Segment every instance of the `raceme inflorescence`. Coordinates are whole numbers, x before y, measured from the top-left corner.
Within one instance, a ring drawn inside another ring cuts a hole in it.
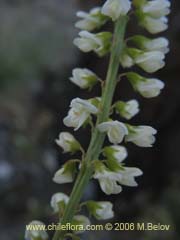
[[[81,197],[88,183],[92,178],[96,179],[99,183],[101,189],[106,195],[115,194],[119,194],[125,186],[134,187],[138,185],[136,179],[144,173],[137,167],[126,166],[125,161],[128,155],[127,148],[123,146],[123,142],[129,143],[130,142],[140,147],[152,147],[155,141],[156,129],[150,126],[142,125],[138,126],[131,124],[131,119],[141,110],[138,101],[134,99],[126,101],[121,100],[114,102],[115,90],[120,79],[126,79],[135,91],[145,98],[152,98],[158,96],[164,87],[164,83],[159,79],[146,75],[156,72],[165,66],[165,56],[169,50],[169,41],[163,37],[155,37],[155,34],[160,33],[168,28],[168,20],[167,16],[170,12],[170,1],[166,0],[107,0],[102,7],[93,8],[90,12],[79,11],[76,16],[80,18],[75,25],[80,31],[78,37],[74,39],[74,45],[78,47],[82,52],[87,53],[93,51],[99,58],[109,54],[110,59],[105,82],[95,73],[89,69],[83,68],[76,68],[72,71],[72,75],[69,80],[82,89],[91,90],[96,84],[100,84],[102,91],[100,96],[93,97],[89,99],[74,98],[70,104],[70,109],[63,121],[64,125],[76,131],[83,127],[90,125],[91,129],[91,137],[88,149],[86,151],[78,140],[69,132],[61,132],[56,140],[57,145],[66,153],[74,154],[79,151],[82,159],[70,159],[54,174],[53,181],[58,184],[70,183],[75,181],[74,187],[70,196],[60,192],[53,194],[51,201],[51,206],[55,214],[58,214],[60,224],[70,223],[75,224],[90,224],[90,219],[80,213],[82,208],[86,208],[90,215],[99,220],[106,220],[114,217],[113,204],[107,201],[99,201],[89,200],[80,204]],[[143,28],[149,33],[148,37],[138,34],[125,38],[127,24],[133,15],[136,17],[138,25]],[[48,239],[48,234],[43,230],[26,230],[25,240],[44,240]],[[80,239],[77,235],[80,232],[70,232],[57,230],[52,239],[57,240],[65,239],[70,236],[73,239]],[[114,32],[103,32],[98,30],[109,21],[112,21],[114,25]],[[129,70],[134,65],[146,73],[142,75],[136,72]],[[124,72],[120,74],[118,73],[120,64],[124,68]],[[44,223],[37,221],[33,221],[29,225],[37,225]],[[106,135],[109,142],[109,146],[104,146],[104,142]],[[116,119],[111,117],[116,115]]]

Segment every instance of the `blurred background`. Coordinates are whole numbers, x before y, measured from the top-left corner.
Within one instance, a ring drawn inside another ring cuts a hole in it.
[[[0,240],[20,240],[24,239],[25,224],[28,224],[31,220],[38,219],[48,224],[57,221],[57,217],[52,212],[49,205],[52,194],[59,191],[69,194],[72,188],[71,184],[61,186],[53,183],[52,178],[53,174],[64,161],[68,160],[69,155],[63,155],[60,149],[55,145],[54,140],[62,130],[67,130],[62,123],[62,119],[67,113],[70,100],[75,97],[87,98],[91,96],[98,96],[99,89],[95,88],[92,93],[84,92],[69,82],[69,78],[74,67],[88,67],[104,79],[107,70],[108,58],[99,59],[93,54],[82,54],[73,46],[72,41],[79,31],[74,28],[76,9],[87,10],[94,6],[101,5],[103,1],[89,0],[0,0],[0,197],[1,201],[0,208]],[[83,199],[110,200],[114,203],[116,216],[112,221],[117,222],[147,222],[167,224],[171,224],[171,231],[167,232],[86,232],[81,239],[116,240],[122,239],[127,240],[180,240],[180,161],[179,157],[180,141],[180,36],[180,1],[174,0],[172,4],[172,10],[169,30],[163,34],[170,40],[171,50],[167,57],[167,66],[154,75],[165,81],[166,87],[163,92],[158,98],[147,100],[134,93],[126,81],[122,81],[116,93],[115,99],[127,100],[131,98],[139,99],[142,111],[134,119],[132,124],[144,124],[151,125],[158,129],[157,141],[155,147],[151,149],[144,149],[128,144],[129,154],[127,162],[128,166],[139,166],[144,172],[143,177],[139,178],[139,188],[124,188],[123,193],[109,197],[102,193],[96,181],[92,181],[88,186],[84,195]],[[89,129],[77,131],[76,136],[87,147],[89,140]],[[140,31],[134,22],[129,24],[129,34]],[[110,24],[104,29],[111,29]]]

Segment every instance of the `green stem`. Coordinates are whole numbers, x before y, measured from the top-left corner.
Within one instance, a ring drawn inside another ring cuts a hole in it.
[[[69,202],[65,210],[64,216],[60,221],[62,226],[67,223],[71,222],[74,216],[79,203],[83,193],[92,175],[93,170],[91,160],[97,160],[101,151],[105,138],[105,134],[98,132],[97,126],[99,123],[107,121],[109,117],[109,114],[114,94],[116,86],[119,66],[119,59],[122,52],[122,48],[124,40],[125,31],[128,19],[127,15],[119,18],[115,25],[114,36],[111,53],[110,61],[106,80],[105,85],[103,92],[100,112],[99,112],[97,120],[96,126],[92,134],[92,137],[87,152],[80,171],[72,191]],[[66,232],[64,231],[56,231],[54,235],[53,240],[62,240]]]

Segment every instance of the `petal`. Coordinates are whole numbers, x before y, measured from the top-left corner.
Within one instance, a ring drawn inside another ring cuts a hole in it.
[[[112,126],[111,122],[104,122],[100,124],[99,123],[98,127],[97,127],[100,132],[107,132]]]
[[[89,116],[90,115],[86,112],[83,112],[79,117],[79,121],[78,126],[74,129],[75,131],[79,129],[85,122],[88,118]]]
[[[122,187],[115,182],[117,181],[113,181],[109,179],[99,179],[99,181],[102,191],[106,193],[108,195],[113,194],[117,194],[121,192],[122,191]]]

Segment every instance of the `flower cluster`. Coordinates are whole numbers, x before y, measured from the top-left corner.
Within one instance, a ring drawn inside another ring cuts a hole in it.
[[[168,0],[150,0],[152,1],[144,0],[135,0],[134,3],[135,7],[137,8],[136,10],[136,14],[139,20],[140,25],[144,27],[146,30],[152,34],[156,34],[161,32],[167,29],[168,27],[168,18],[166,17],[170,12],[170,1]]]
[[[74,98],[70,104],[70,109],[63,121],[65,126],[77,130],[89,124],[97,137],[107,135],[110,145],[106,146],[102,146],[101,151],[95,153],[96,159],[85,158],[87,153],[77,139],[70,132],[61,132],[56,140],[57,145],[62,148],[63,152],[73,154],[77,152],[82,153],[82,159],[71,159],[64,164],[54,175],[53,180],[56,183],[61,184],[73,182],[81,168],[85,176],[86,170],[90,166],[91,177],[98,180],[100,187],[105,194],[119,194],[122,190],[123,186],[135,187],[138,185],[136,178],[143,174],[142,170],[136,167],[126,166],[125,160],[128,156],[127,148],[121,144],[126,143],[130,142],[140,147],[152,147],[155,141],[156,129],[150,126],[142,125],[136,126],[128,122],[139,113],[140,109],[139,103],[135,98],[127,101],[120,100],[111,104],[108,115],[103,121],[99,120],[105,107],[105,100],[109,97],[105,93],[104,89],[106,86],[100,78],[93,72],[89,69],[83,68],[75,68],[72,72],[72,77],[70,77],[70,81],[80,88],[91,90],[96,84],[101,83],[102,89],[102,97],[96,97],[89,99]],[[97,30],[107,22],[112,20],[115,25],[117,21],[128,15],[130,11],[136,16],[140,26],[146,29],[149,33],[154,34],[159,33],[167,29],[167,16],[170,12],[170,1],[166,0],[107,0],[102,7],[93,8],[89,13],[81,11],[76,14],[81,19],[74,25],[81,30],[78,37],[74,39],[74,43],[81,51],[86,52],[94,51],[100,58],[113,51],[112,46],[113,35],[109,32],[91,32]],[[165,64],[165,56],[169,50],[169,42],[165,37],[151,38],[141,35],[136,35],[130,37],[123,42],[121,53],[117,65],[121,64],[123,68],[129,68],[136,65],[147,73],[153,73],[161,69]],[[164,87],[164,83],[160,80],[155,78],[142,76],[135,72],[130,71],[123,73],[121,77],[125,77],[135,91],[139,93],[142,97],[151,98],[158,96]],[[90,215],[100,220],[112,219],[114,215],[112,203],[105,201],[96,201],[90,200],[79,205],[79,212],[83,206],[89,211]],[[62,219],[69,202],[72,197],[60,192],[53,195],[51,201],[51,206],[54,212],[59,214]],[[38,237],[41,240],[46,240],[47,236],[45,232],[37,233],[33,232],[26,232],[26,240],[34,240]],[[80,223],[84,225],[90,224],[90,220],[86,217],[82,215],[76,215],[72,217],[72,222],[76,224]],[[119,119],[112,119],[112,114]],[[87,165],[87,161],[90,161],[90,165]],[[119,82],[117,78],[116,84]],[[112,91],[108,89],[106,92]]]

